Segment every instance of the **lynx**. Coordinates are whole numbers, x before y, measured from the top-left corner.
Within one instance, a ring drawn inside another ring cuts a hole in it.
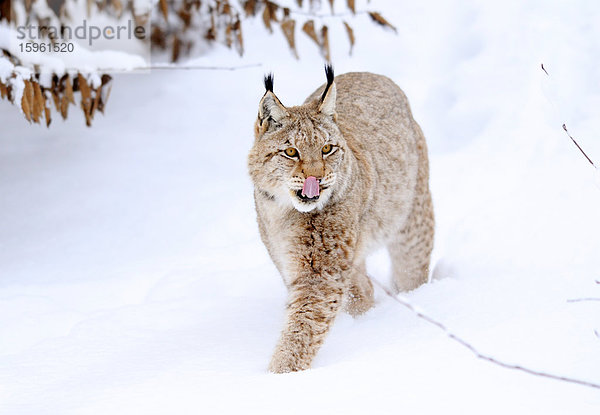
[[[325,66],[327,83],[319,87],[301,106],[285,107],[273,92],[273,75],[265,76],[265,93],[261,100],[254,129],[255,141],[248,158],[249,173],[253,182],[257,220],[261,237],[288,290],[286,321],[269,366],[270,371],[280,373],[308,369],[337,315],[343,309],[355,317],[363,313],[373,306],[373,287],[366,273],[365,258],[381,246],[387,247],[391,257],[394,287],[397,291],[412,290],[427,281],[434,233],[434,216],[428,181],[429,172],[427,148],[423,133],[413,118],[405,95],[395,83],[386,77],[369,73],[348,73],[334,78],[332,66]]]

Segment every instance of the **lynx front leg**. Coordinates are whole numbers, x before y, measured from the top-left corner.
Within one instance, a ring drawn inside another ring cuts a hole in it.
[[[308,275],[298,277],[289,287],[290,292],[285,326],[269,366],[270,371],[276,373],[282,373],[308,369],[312,361],[323,342],[342,304],[343,288],[343,282],[334,276],[324,275]]]

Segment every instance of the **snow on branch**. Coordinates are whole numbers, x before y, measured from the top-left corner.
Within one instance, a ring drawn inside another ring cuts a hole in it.
[[[103,3],[84,0],[65,0],[58,11],[51,8],[46,0],[36,0],[2,2],[0,9],[0,98],[6,99],[16,106],[29,122],[51,124],[53,108],[66,120],[71,105],[79,106],[89,127],[97,112],[103,112],[111,90],[111,76],[99,69],[108,62],[118,70],[127,71],[134,67],[147,65],[147,61],[143,55],[144,47],[132,29],[140,27],[138,23],[134,26],[134,21],[141,21],[149,16],[150,8],[141,10],[139,15],[132,9],[128,28],[114,8],[105,16],[97,17],[104,12]],[[103,40],[115,38],[114,29],[117,29],[118,47],[113,49],[96,47]],[[132,46],[139,45],[137,51]]]
[[[354,0],[341,1],[329,0],[330,13],[319,13],[324,2],[316,0],[296,0],[295,4],[271,0],[241,0],[236,2],[228,0],[209,0],[201,2],[197,0],[159,0],[160,13],[156,13],[152,25],[152,40],[153,46],[170,52],[172,62],[176,62],[183,54],[188,54],[201,43],[221,43],[230,48],[235,48],[241,56],[244,50],[245,39],[242,28],[243,22],[251,18],[260,17],[266,30],[273,33],[277,25],[287,42],[290,50],[295,57],[299,57],[296,46],[296,32],[298,28],[311,39],[321,52],[325,60],[329,61],[331,56],[329,34],[330,28],[323,20],[340,23],[344,26],[350,45],[350,54],[355,42],[354,30],[346,19],[367,13],[375,24],[397,31],[395,27],[379,13],[375,11],[357,11]],[[342,2],[345,13],[334,13],[334,7]],[[279,3],[287,3],[287,6]]]
[[[86,124],[90,127],[96,111],[103,113],[110,93],[112,77],[106,74],[100,75],[93,73],[84,74],[77,71],[70,71],[61,75],[54,73],[41,75],[30,68],[22,65],[19,60],[4,50],[0,56],[0,99],[6,99],[19,108],[28,122],[39,123],[45,122],[46,126],[50,126],[52,119],[52,104],[64,120],[68,117],[69,107],[76,104],[75,97],[78,92],[80,96],[80,106],[86,120]]]

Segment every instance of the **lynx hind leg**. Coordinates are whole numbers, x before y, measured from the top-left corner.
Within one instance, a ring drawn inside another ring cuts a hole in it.
[[[367,275],[365,262],[363,261],[360,265],[352,269],[350,272],[348,280],[348,286],[345,293],[344,304],[344,310],[354,317],[356,317],[366,312],[373,306],[373,287],[371,282]]]
[[[393,283],[397,292],[413,290],[428,281],[430,258],[433,247],[434,233],[434,222],[433,207],[429,190],[427,185],[424,191],[417,195],[414,201],[413,209],[404,228],[395,240],[387,246],[390,254],[392,265]]]

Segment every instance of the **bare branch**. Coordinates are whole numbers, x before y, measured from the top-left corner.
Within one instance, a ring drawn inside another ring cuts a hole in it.
[[[292,10],[289,12],[293,15],[296,15],[308,17],[321,19],[328,18],[351,17],[357,15],[368,14],[368,11],[356,11],[356,13],[349,12],[339,13],[319,13],[309,12],[298,10]]]
[[[117,72],[131,72],[140,71],[163,70],[214,70],[233,71],[251,68],[260,67],[263,65],[259,63],[249,64],[237,66],[213,66],[191,65],[176,65],[170,64],[158,65],[154,65],[143,67],[137,67],[126,70],[122,68],[98,68],[97,71],[102,73]],[[77,70],[75,69],[66,69],[67,72]]]
[[[595,168],[596,168],[595,164],[592,161],[584,151],[579,145],[575,139],[571,136],[567,129],[566,124],[563,124],[562,127],[563,129],[569,137],[581,152],[592,166]]]
[[[380,283],[376,280],[370,278],[373,283],[377,285],[390,297],[399,304],[408,309],[419,318],[423,320],[445,332],[448,337],[468,350],[476,357],[504,368],[523,372],[532,375],[585,386],[591,388],[600,389],[600,384],[574,378],[548,373],[527,368],[523,366],[504,362],[489,355],[479,352],[475,347],[452,332],[442,323],[438,321],[418,310],[409,302],[396,296]]]
[[[577,142],[570,134],[566,126],[567,125],[563,123],[562,127],[563,129],[572,141],[577,147],[580,151],[585,157],[592,166],[597,169],[596,165],[593,162],[584,151]],[[541,64],[541,68],[548,77],[549,75],[542,62]]]
[[[573,299],[568,299],[567,302],[570,303],[580,302],[593,301],[600,301],[600,298],[577,298]]]

